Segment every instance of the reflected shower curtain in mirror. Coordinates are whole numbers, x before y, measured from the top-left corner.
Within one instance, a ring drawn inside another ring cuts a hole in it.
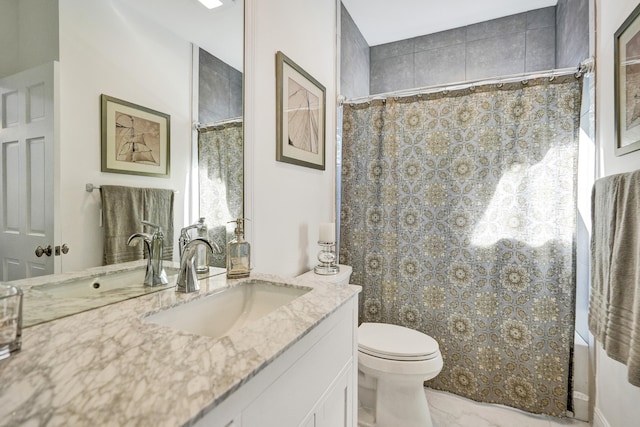
[[[581,81],[571,75],[466,89],[344,105],[343,118],[341,241],[340,262],[353,266],[352,283],[362,285],[360,321],[399,324],[429,334],[438,341],[444,360],[443,371],[426,385],[479,401],[503,404],[531,412],[562,416],[566,413],[570,389],[570,360],[574,337],[576,180]]]
[[[216,126],[208,127],[199,131],[198,148],[200,216],[205,217],[209,230],[209,238],[223,249],[223,254],[214,254],[209,265],[225,268],[226,263],[225,249],[228,237],[233,235],[233,227],[227,232],[227,223],[237,218],[243,217],[243,128],[241,120]]]

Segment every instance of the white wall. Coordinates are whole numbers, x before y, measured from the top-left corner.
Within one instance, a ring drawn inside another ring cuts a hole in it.
[[[637,0],[596,0],[596,62],[596,126],[598,151],[599,177],[640,169],[640,150],[620,157],[615,157],[614,110],[614,56],[613,45],[615,32],[637,5]],[[607,357],[599,343],[596,343],[596,399],[594,419],[594,426],[626,427],[637,424],[640,417],[640,389],[629,384],[626,377],[626,368],[621,364]]]
[[[0,63],[0,78],[58,59],[58,2],[54,0],[1,0],[0,5]]]
[[[100,192],[87,193],[84,188],[86,183],[98,185],[107,184],[174,189],[178,191],[174,203],[174,229],[179,229],[185,221],[184,199],[187,194],[188,173],[191,156],[191,44],[175,36],[167,30],[128,10],[123,2],[116,0],[60,0],[60,90],[63,95],[60,102],[60,147],[59,172],[61,205],[59,214],[62,240],[70,247],[70,252],[62,257],[62,270],[69,271],[102,264],[103,231],[99,224]],[[171,118],[171,174],[169,179],[107,173],[101,173],[100,94],[105,94],[169,114]]]
[[[335,128],[336,70],[336,3],[332,0],[247,0],[247,51],[245,91],[246,143],[247,147],[245,196],[246,214],[251,221],[248,225],[248,238],[251,242],[254,271],[285,275],[297,275],[317,264],[318,223],[334,221]],[[275,161],[276,127],[276,91],[275,56],[278,49],[286,55],[326,87],[326,171],[321,171]]]

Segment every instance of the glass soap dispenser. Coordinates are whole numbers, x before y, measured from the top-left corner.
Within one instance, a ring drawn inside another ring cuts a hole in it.
[[[197,249],[196,264],[196,273],[200,274],[209,272],[209,262],[208,251],[205,245],[198,245]],[[205,218],[202,216],[196,224],[196,235],[198,238],[202,238],[209,241],[208,228],[205,222]]]
[[[227,278],[237,279],[238,278],[248,277],[250,273],[250,244],[244,240],[244,218],[239,218],[234,221],[229,222],[236,222],[235,234],[235,238],[227,244],[227,252],[226,256],[227,262]]]

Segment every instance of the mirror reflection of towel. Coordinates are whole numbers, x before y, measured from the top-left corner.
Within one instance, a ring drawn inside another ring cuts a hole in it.
[[[127,245],[128,237],[137,232],[153,233],[151,229],[140,222],[146,220],[161,227],[164,235],[163,260],[173,260],[173,204],[174,194],[173,190],[102,185],[101,191],[104,231],[104,247],[103,264],[107,265],[143,259],[146,254],[142,243],[132,246]]]

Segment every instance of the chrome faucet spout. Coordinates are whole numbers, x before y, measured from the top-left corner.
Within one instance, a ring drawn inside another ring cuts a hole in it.
[[[150,248],[151,240],[151,235],[150,235],[146,233],[134,233],[128,238],[127,243],[128,246],[133,246],[137,244],[137,241],[135,241],[137,238],[142,239],[146,246],[148,250]]]
[[[188,226],[181,229],[179,240],[179,253],[180,257],[182,256],[184,249],[186,245],[191,239],[188,232],[189,230],[197,228],[198,224],[195,224]]]
[[[212,254],[214,251],[213,247],[207,239],[201,238],[194,238],[186,243],[181,254],[180,265],[180,270],[178,275],[176,291],[187,293],[199,291],[199,287],[195,264],[195,257],[198,245],[204,245]]]
[[[158,226],[156,230],[152,235],[145,233],[135,233],[130,236],[127,241],[127,245],[132,246],[136,245],[138,240],[142,240],[147,250],[148,257],[144,282],[144,286],[158,286],[168,284],[167,276],[162,264],[162,255],[163,235]],[[143,224],[154,226],[144,221],[143,221]]]

